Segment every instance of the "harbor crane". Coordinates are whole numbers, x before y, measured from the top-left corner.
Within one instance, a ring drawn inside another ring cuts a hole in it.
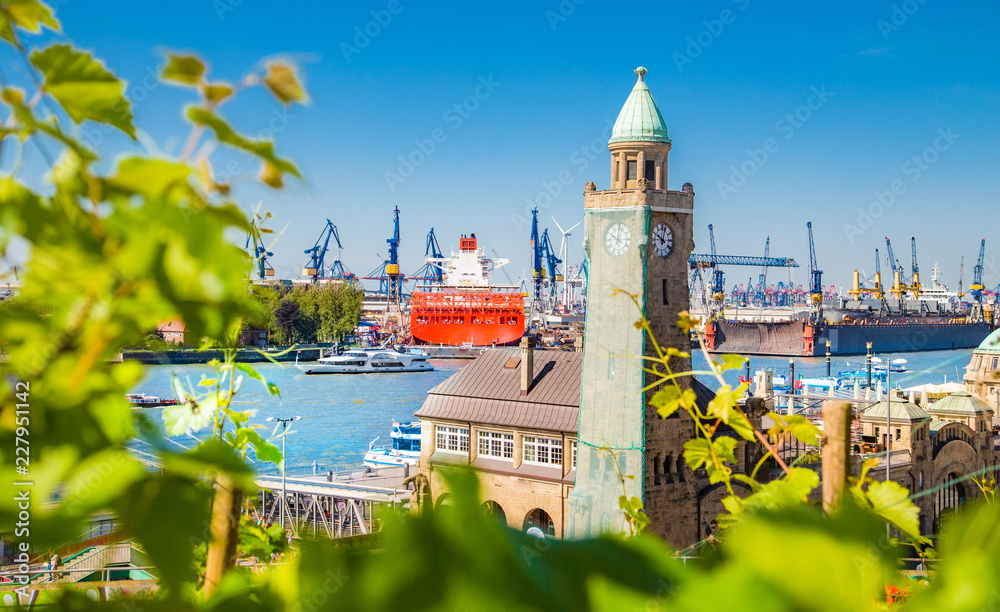
[[[917,249],[915,235],[911,239],[912,261],[911,269],[912,273],[911,290],[915,299],[919,299],[922,288],[919,275],[919,267],[917,261]]]
[[[767,268],[777,267],[789,269],[800,266],[791,258],[779,258],[769,256],[769,237],[765,246],[765,257],[721,255],[717,252],[714,235],[714,226],[710,224],[709,230],[711,253],[707,254],[694,253],[689,258],[688,263],[691,274],[690,287],[706,282],[701,277],[702,270],[712,270],[711,280],[707,284],[711,298],[703,300],[710,303],[713,312],[718,312],[724,306],[725,294],[724,273],[719,266],[726,265],[759,267],[766,271]],[[788,291],[784,284],[779,284],[778,291]],[[753,287],[749,287],[745,291],[750,292]]]
[[[985,261],[985,237],[981,242],[978,260],[973,272],[973,280],[970,286],[970,292],[976,302],[981,304],[984,287],[983,282],[983,277]]]
[[[531,211],[533,216],[530,242],[532,246],[532,268],[533,290],[533,301],[540,304],[542,297],[542,288],[545,275],[545,271],[542,266],[543,250],[543,245],[540,239],[537,218],[538,210],[537,207]]]
[[[810,315],[814,323],[819,321],[822,311],[823,292],[822,281],[822,271],[818,267],[811,222],[807,222],[808,237],[809,241],[810,271]]]
[[[314,283],[320,278],[331,278],[339,280],[351,280],[356,276],[343,265],[341,260],[342,246],[337,227],[327,218],[324,228],[313,247],[307,249],[303,252],[311,258],[302,270],[302,276],[311,277]],[[338,257],[327,271],[325,264],[325,258],[331,238],[335,241],[338,249]]]
[[[887,247],[889,265],[893,273],[893,284],[890,292],[898,300],[902,300],[903,294],[906,289],[902,282],[902,277],[903,269],[894,255],[890,240],[888,236],[885,237]]]
[[[713,261],[713,272],[711,288],[713,311],[721,309],[724,301],[724,275],[722,270],[718,267],[717,262]],[[712,224],[709,224],[711,255],[714,261],[717,257],[716,243],[714,236],[714,228]]]
[[[442,261],[444,258],[438,243],[433,227],[431,227],[426,239],[425,254],[425,264],[419,269],[409,278],[425,284],[435,284],[439,285],[443,283],[443,270],[438,261]]]
[[[543,247],[547,274],[550,279],[549,288],[548,305],[549,309],[554,309],[557,283],[564,281],[564,275],[560,273],[557,268],[558,264],[562,263],[562,259],[556,256],[555,251],[552,246],[548,233],[547,227],[543,232],[541,240]]]
[[[268,259],[274,254],[266,249],[261,242],[259,237],[254,233],[248,233],[246,242],[245,249],[253,258],[257,268],[257,277],[262,280],[268,277],[273,277],[275,272]]]
[[[763,266],[760,274],[755,297],[755,301],[760,305],[764,305],[765,300],[767,271],[768,267],[766,261],[769,255],[769,250],[770,236],[768,235],[766,240],[764,252],[764,258],[765,262]]]
[[[397,206],[394,212],[392,237],[385,240],[389,245],[389,258],[384,261],[376,268],[363,278],[367,280],[377,280],[379,284],[378,291],[379,296],[385,297],[390,307],[399,310],[399,303],[402,298],[402,285],[406,278],[399,270],[399,207]]]
[[[848,292],[855,300],[867,295],[883,301],[884,293],[882,288],[881,273],[881,262],[879,250],[875,248],[875,273],[873,277],[865,277],[865,283],[874,280],[873,285],[861,285],[860,280],[860,275],[857,269],[854,272],[853,289]]]

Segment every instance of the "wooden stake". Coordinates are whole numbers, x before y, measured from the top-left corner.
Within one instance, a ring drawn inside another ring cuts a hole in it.
[[[822,455],[823,507],[828,514],[840,505],[848,481],[850,456],[851,403],[836,401],[826,401],[823,407],[824,432],[825,438]]]
[[[239,533],[239,521],[244,491],[235,486],[231,478],[226,475],[219,475],[216,480],[211,519],[211,540],[208,545],[206,565],[205,585],[204,589],[206,598],[210,596],[221,581],[224,572],[235,563]]]

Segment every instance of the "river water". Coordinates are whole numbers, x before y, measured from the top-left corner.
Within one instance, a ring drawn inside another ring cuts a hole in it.
[[[392,420],[408,421],[425,400],[427,391],[467,364],[467,360],[432,360],[435,370],[431,372],[346,375],[303,375],[291,364],[254,364],[261,374],[280,388],[281,398],[271,397],[257,381],[246,380],[233,403],[236,410],[257,410],[255,422],[269,426],[261,433],[266,437],[272,433],[270,425],[263,422],[266,417],[302,416],[303,420],[294,423],[286,441],[288,473],[310,472],[313,460],[323,469],[359,466],[370,441],[380,436],[379,444],[388,443]],[[960,382],[972,354],[972,349],[879,356],[890,359],[906,358],[909,372],[891,375],[893,386],[908,387],[926,383]],[[132,391],[172,398],[171,378],[174,374],[195,386],[202,376],[211,377],[214,371],[203,365],[177,365],[173,366],[146,366],[144,379]],[[821,376],[825,374],[825,358],[796,358],[796,375]],[[780,374],[788,374],[788,358],[753,357],[750,369],[769,368]],[[864,357],[833,358],[832,372],[864,369]],[[188,434],[173,439],[180,444],[191,448],[197,441]],[[742,371],[728,371],[724,378],[735,386]],[[155,421],[161,422],[162,409],[144,409]],[[704,359],[697,352],[694,357],[695,369],[705,369]],[[277,472],[275,465],[260,465],[259,470],[264,473]],[[715,381],[701,377],[702,381],[715,389]]]

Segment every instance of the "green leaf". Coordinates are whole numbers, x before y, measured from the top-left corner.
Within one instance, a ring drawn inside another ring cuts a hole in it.
[[[40,33],[43,26],[56,32],[60,31],[60,25],[49,6],[37,0],[7,0],[0,4],[0,36],[16,46],[20,46],[13,28],[16,27],[24,31],[34,34]]]
[[[712,448],[718,458],[723,459],[733,464],[737,463],[734,453],[737,442],[735,439],[728,436],[721,436],[712,441]]]
[[[198,402],[191,398],[187,401],[176,405],[165,407],[162,414],[166,431],[169,436],[178,436],[189,430],[196,432],[209,425],[212,421],[218,406],[217,398],[213,395],[205,398]]]
[[[129,102],[124,96],[124,83],[116,77],[88,52],[79,51],[65,44],[57,44],[40,51],[34,51],[31,56],[31,63],[44,74],[44,90],[55,98],[77,124],[87,119],[112,125],[135,139],[135,130]]]
[[[726,372],[724,371],[743,368],[747,360],[745,357],[737,354],[726,354],[721,356],[721,361],[715,361],[721,371]]]
[[[204,85],[203,92],[207,101],[214,105],[218,104],[229,98],[234,92],[233,87],[226,83],[222,82],[215,82]]]
[[[290,161],[277,157],[274,151],[273,142],[266,140],[255,140],[249,139],[237,133],[221,118],[216,114],[206,109],[195,107],[189,107],[187,111],[188,118],[196,124],[206,126],[214,132],[219,141],[252,154],[273,166],[277,170],[283,173],[289,173],[297,177],[301,176],[298,170]]]
[[[205,64],[198,58],[192,55],[178,55],[171,53],[168,56],[166,65],[161,72],[161,76],[164,80],[191,86],[197,85],[202,79],[206,70]]]
[[[685,442],[684,446],[685,450],[684,453],[685,461],[692,470],[696,470],[711,461],[711,447],[709,441],[704,438],[695,438]]]
[[[268,64],[268,70],[262,80],[268,88],[282,103],[287,104],[294,102],[304,103],[307,98],[305,90],[302,86],[295,67],[285,62],[273,62]]]
[[[203,477],[206,471],[223,471],[245,486],[250,486],[253,481],[253,470],[238,457],[233,448],[216,438],[209,438],[190,451],[179,453],[166,453],[161,455],[164,467],[171,472],[194,478]]]
[[[656,392],[650,399],[650,405],[656,408],[661,418],[667,418],[679,409],[680,405],[681,391],[675,386],[669,386]]]
[[[869,484],[867,490],[867,496],[872,505],[874,512],[895,526],[902,532],[911,538],[917,540],[921,539],[919,520],[919,508],[909,499],[910,495],[909,491],[894,481],[880,482],[876,481]]]
[[[819,445],[819,429],[805,417],[800,415],[785,416],[788,431],[800,441],[809,445]]]
[[[253,445],[256,456],[259,460],[276,464],[281,464],[283,457],[281,452],[278,447],[264,440],[255,429],[245,427],[237,429],[236,436],[236,444],[237,448],[243,448],[248,444]]]
[[[271,395],[280,396],[280,389],[273,383],[269,382],[249,364],[245,363],[237,363],[235,367],[253,379],[262,383]]]

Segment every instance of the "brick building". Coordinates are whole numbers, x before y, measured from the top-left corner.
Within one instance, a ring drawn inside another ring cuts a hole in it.
[[[449,497],[443,474],[457,466],[473,466],[481,480],[481,496],[489,509],[513,528],[524,529],[534,526],[553,536],[565,537],[570,494],[575,484],[578,449],[577,434],[584,354],[575,352],[534,350],[531,338],[525,337],[518,349],[491,349],[430,391],[424,404],[415,414],[422,423],[422,451],[416,503],[442,504]],[[690,472],[680,455],[656,455],[652,486],[697,484],[702,476]],[[693,384],[703,411],[714,394],[697,381]],[[735,471],[744,472],[748,462],[752,470],[756,457],[745,460],[747,447],[742,441],[736,452],[741,460]],[[704,507],[705,523],[701,527],[711,529],[720,507]],[[695,503],[696,515],[703,509]]]

